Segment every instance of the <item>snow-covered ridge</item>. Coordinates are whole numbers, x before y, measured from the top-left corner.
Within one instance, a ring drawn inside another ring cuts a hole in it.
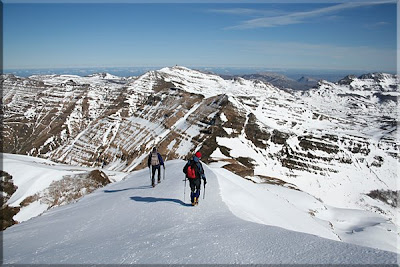
[[[352,123],[354,132],[354,135],[362,134],[364,136],[370,138],[378,139],[382,138],[383,133],[395,140],[395,134],[397,115],[397,100],[400,95],[397,86],[397,77],[389,74],[372,74],[362,76],[358,78],[353,77],[346,78],[346,82],[340,82],[337,84],[325,81],[320,82],[318,87],[297,94],[300,99],[304,101],[313,109],[318,110],[323,113]],[[369,77],[379,77],[379,79],[372,79]]]
[[[380,90],[384,92],[398,92],[398,77],[394,75],[383,73],[368,73],[370,74],[365,74],[358,77],[352,76],[348,76],[338,82],[340,84],[344,84],[349,85],[351,89],[358,90]]]
[[[29,79],[44,82],[45,85],[50,85],[54,86],[59,85],[70,85],[75,86],[79,85],[102,86],[109,86],[115,83],[120,83],[122,84],[126,82],[127,78],[123,77],[119,77],[108,73],[97,73],[90,75],[84,77],[77,75],[69,75],[65,74],[61,75],[33,75],[29,77]]]
[[[114,80],[119,80],[122,78],[120,77],[115,75],[111,75],[113,74],[102,72],[104,73],[97,73],[89,75],[87,76],[89,77],[93,77],[91,78],[96,77],[101,79]]]
[[[108,185],[72,204],[52,209],[41,216],[9,228],[3,234],[4,264],[53,264],[62,262],[68,264],[262,264],[395,264],[397,254],[372,248],[368,246],[392,250],[396,240],[396,234],[382,229],[387,224],[376,216],[353,210],[337,210],[326,206],[307,194],[273,185],[258,186],[216,166],[212,167],[204,166],[208,182],[206,187],[205,198],[201,197],[199,206],[193,207],[188,202],[188,191],[184,194],[181,170],[185,160],[166,161],[167,176],[154,188],[150,187],[147,168],[132,173],[122,181]],[[310,234],[289,231],[283,228],[305,231]],[[354,244],[335,241],[340,239]]]
[[[164,68],[158,71],[162,76],[163,74],[165,80],[173,83],[177,87],[192,93],[201,94],[205,96],[206,98],[222,94],[233,95],[260,96],[258,95],[277,93],[279,90],[271,85],[263,82],[246,80],[242,78],[238,78],[230,80],[223,80],[220,76],[211,74],[205,74],[201,72],[178,66],[176,67],[168,68]]]

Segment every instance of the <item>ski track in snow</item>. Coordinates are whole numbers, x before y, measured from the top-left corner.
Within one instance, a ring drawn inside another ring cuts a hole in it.
[[[395,264],[397,254],[385,251],[338,242],[307,234],[296,232],[243,220],[232,214],[222,199],[219,184],[224,177],[218,176],[209,168],[205,167],[207,179],[206,194],[203,200],[203,186],[199,206],[193,207],[189,204],[190,192],[188,182],[186,186],[186,198],[184,202],[184,185],[182,169],[185,161],[175,160],[166,162],[166,179],[154,188],[150,187],[149,169],[133,172],[124,180],[104,187],[85,197],[76,203],[52,209],[40,216],[9,228],[3,233],[4,259],[5,264],[136,264],[206,264],[285,264],[289,263],[318,264]]]

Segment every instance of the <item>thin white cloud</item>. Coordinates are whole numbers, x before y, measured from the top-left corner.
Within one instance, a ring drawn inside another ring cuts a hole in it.
[[[378,22],[371,24],[367,24],[366,23],[365,28],[373,30],[374,29],[379,29],[386,26],[390,25],[390,23],[389,22],[381,21],[379,22]]]
[[[272,16],[267,15],[260,18],[253,19],[247,20],[238,25],[230,27],[227,27],[227,29],[243,29],[264,28],[295,24],[304,23],[309,19],[328,15],[332,13],[338,12],[343,10],[356,8],[358,7],[375,5],[387,3],[393,3],[395,2],[387,0],[389,1],[360,2],[348,3],[343,3],[335,5],[329,7],[321,8],[309,11],[297,12],[283,14]],[[251,11],[246,9],[246,12],[250,15]],[[256,12],[260,13],[260,10],[254,10],[254,14]],[[227,13],[228,9],[223,12]],[[230,11],[235,12],[235,9]],[[236,11],[239,12],[239,10]]]

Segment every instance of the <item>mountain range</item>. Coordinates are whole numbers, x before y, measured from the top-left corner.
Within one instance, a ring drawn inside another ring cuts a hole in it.
[[[221,75],[222,78],[227,79],[233,79],[236,77],[240,77],[249,80],[257,80],[265,82],[271,84],[276,87],[282,89],[305,90],[312,88],[318,84],[318,80],[314,78],[310,77],[304,76],[296,80],[288,77],[282,74],[275,73],[271,72],[263,72],[255,74],[233,75]]]
[[[65,164],[116,173],[128,173],[146,168],[147,155],[155,145],[166,160],[187,159],[196,151],[201,150],[205,164],[217,166],[260,186],[267,184],[310,195],[321,204],[340,209],[365,211],[381,217],[385,223],[368,226],[375,230],[379,228],[398,234],[398,224],[395,219],[398,214],[397,168],[399,159],[399,146],[396,138],[397,122],[397,77],[391,74],[373,73],[360,76],[348,76],[335,83],[323,80],[317,81],[304,79],[309,86],[298,88],[290,88],[290,83],[280,86],[257,75],[242,77],[222,77],[193,70],[180,66],[175,66],[145,73],[137,77],[120,77],[106,73],[100,73],[87,76],[67,75],[36,75],[24,78],[12,75],[2,75],[3,93],[2,117],[3,121],[3,153],[21,154],[50,160],[56,164]],[[25,203],[25,208],[36,203],[25,199],[30,196],[23,193],[23,198],[10,198],[6,204],[10,207],[21,207],[21,203]],[[335,234],[336,218],[325,219],[321,210],[310,207],[308,212],[311,216],[329,221]],[[383,249],[396,251],[391,245],[377,245]],[[17,184],[17,188],[13,194],[17,194],[22,186]],[[5,164],[4,170],[13,176]]]

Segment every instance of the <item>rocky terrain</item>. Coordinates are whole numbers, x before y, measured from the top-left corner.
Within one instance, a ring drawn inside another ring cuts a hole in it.
[[[375,73],[358,77],[348,76],[336,83],[321,80],[311,89],[300,91],[287,89],[282,90],[267,82],[255,79],[249,80],[241,78],[224,79],[217,75],[204,73],[177,66],[148,72],[138,77],[119,77],[103,73],[83,77],[72,75],[38,75],[25,78],[9,75],[2,75],[3,93],[2,113],[4,130],[2,152],[35,156],[66,164],[102,168],[106,170],[128,172],[142,168],[146,165],[146,158],[152,147],[157,146],[165,159],[187,159],[197,150],[201,150],[204,162],[217,164],[255,183],[272,183],[307,192],[329,205],[373,211],[383,215],[389,220],[394,220],[397,206],[396,171],[399,160],[399,147],[396,139],[397,121],[397,77],[389,74]]]

